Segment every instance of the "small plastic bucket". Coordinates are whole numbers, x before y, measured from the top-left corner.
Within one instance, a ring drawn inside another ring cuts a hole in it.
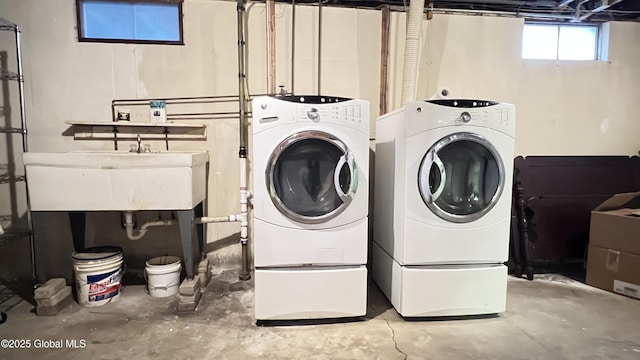
[[[153,297],[168,297],[177,294],[179,290],[181,267],[181,258],[174,256],[162,256],[147,260],[145,266],[145,277],[147,281],[147,285],[148,293]]]
[[[121,290],[121,283],[123,271],[123,256],[122,249],[118,247],[106,247],[100,247],[90,248],[80,252],[74,252],[72,256],[74,269],[78,303],[83,306],[89,307],[100,306],[115,300],[120,296]]]

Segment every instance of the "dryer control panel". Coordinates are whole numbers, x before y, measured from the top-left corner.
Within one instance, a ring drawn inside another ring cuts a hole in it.
[[[459,113],[453,112],[453,110],[449,121],[453,124],[463,124],[487,126],[496,125],[508,127],[510,122],[509,110],[505,109],[500,109],[496,108],[494,109],[461,109]]]
[[[500,104],[494,101],[482,100],[460,99],[447,99],[445,100],[441,99],[436,100],[427,100],[427,102],[443,106],[452,107],[469,108],[486,107]]]
[[[410,103],[405,107],[406,115],[409,119],[414,118],[408,122],[407,131],[411,134],[436,128],[451,126],[478,126],[490,128],[503,132],[511,136],[515,136],[515,108],[512,104],[483,100],[448,100],[435,100],[420,102],[414,102]]]

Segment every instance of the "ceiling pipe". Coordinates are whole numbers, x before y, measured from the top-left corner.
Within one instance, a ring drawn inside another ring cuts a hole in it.
[[[404,105],[416,99],[416,95],[418,76],[418,60],[420,52],[420,40],[422,29],[422,21],[424,10],[424,0],[411,0],[407,16],[407,25],[404,56],[403,77],[403,84],[401,100],[401,104]]]
[[[451,8],[433,8],[433,14],[456,15],[483,16],[505,17],[516,18],[538,19],[545,20],[573,20],[575,19],[574,15],[550,14],[542,13],[520,12],[495,11],[485,10],[454,9]],[[391,11],[403,12],[405,7],[399,6],[390,6]]]
[[[575,1],[576,0],[564,0],[556,6],[558,7],[556,8],[562,8],[566,7]]]

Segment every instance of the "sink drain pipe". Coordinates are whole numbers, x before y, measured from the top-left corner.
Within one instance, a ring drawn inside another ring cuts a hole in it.
[[[133,240],[138,240],[145,236],[147,232],[149,227],[156,226],[168,226],[173,225],[179,222],[176,220],[162,220],[158,221],[148,222],[142,225],[141,226],[138,232],[138,234],[134,234],[134,228],[133,211],[124,211],[125,221],[125,226],[126,232],[128,239]]]
[[[125,219],[125,228],[128,239],[133,240],[138,240],[145,236],[150,227],[159,226],[169,226],[178,224],[178,220],[173,219],[148,222],[143,224],[139,229],[137,234],[134,234],[134,230],[133,211],[124,211]],[[231,215],[215,217],[203,217],[194,219],[195,224],[215,223],[228,222],[239,222],[242,224],[242,214],[231,214]]]

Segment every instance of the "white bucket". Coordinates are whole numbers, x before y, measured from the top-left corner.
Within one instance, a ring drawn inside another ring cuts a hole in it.
[[[121,248],[117,247],[96,247],[80,252],[74,252],[72,256],[76,280],[77,298],[79,304],[87,307],[100,306],[115,300],[120,296],[121,290],[121,283],[123,271],[123,257]]]
[[[178,293],[180,283],[181,263],[180,258],[173,256],[161,256],[146,261],[145,272],[145,277],[147,281],[147,289],[151,297],[167,297],[172,296]]]

